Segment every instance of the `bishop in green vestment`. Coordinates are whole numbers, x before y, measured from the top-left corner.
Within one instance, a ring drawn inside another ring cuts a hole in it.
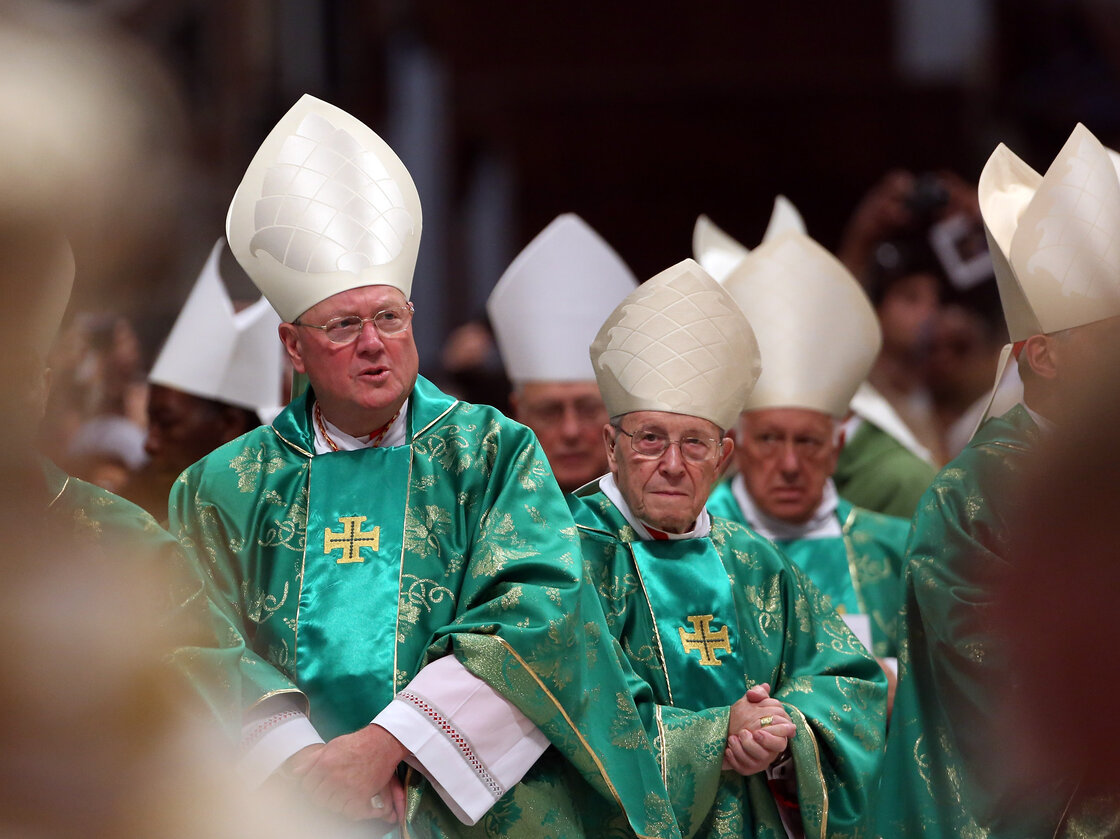
[[[712,837],[865,836],[870,792],[876,782],[884,739],[886,687],[883,672],[815,587],[768,542],[738,524],[710,517],[703,506],[734,445],[721,429],[733,424],[757,375],[758,352],[750,326],[731,297],[696,264],[687,259],[640,285],[606,320],[590,350],[611,421],[602,431],[611,473],[569,498],[583,544],[584,557],[611,627],[632,668],[633,694],[654,742],[682,835]],[[656,367],[650,362],[671,357],[681,362]]]
[[[1107,806],[1079,797],[1078,778],[1050,774],[1045,782],[1026,786],[1008,763],[1016,759],[1019,737],[1061,738],[1056,732],[1034,729],[1013,731],[1001,724],[1017,704],[1039,705],[1061,696],[1062,685],[1026,684],[1009,663],[1008,642],[998,629],[996,598],[1018,558],[1010,549],[1018,508],[1015,490],[1042,434],[1063,432],[1054,422],[1082,389],[1100,382],[1099,353],[1120,343],[1120,284],[1113,262],[1120,223],[1120,182],[1107,149],[1079,124],[1043,177],[1001,144],[983,167],[978,190],[1004,312],[1024,390],[1023,402],[982,425],[964,450],[941,471],[920,502],[908,544],[904,569],[899,683],[878,805],[877,837],[1084,837],[1116,836],[1120,799]],[[1063,231],[1061,247],[1052,247],[1052,231]],[[997,382],[1013,349],[1006,347]],[[1092,736],[1091,727],[1074,736]]]
[[[213,596],[241,632],[242,767],[252,777],[290,783],[313,803],[364,825],[367,834],[395,823],[406,836],[560,837],[677,835],[659,771],[594,592],[585,585],[575,526],[533,433],[492,409],[458,402],[419,377],[410,293],[420,236],[421,204],[408,172],[384,141],[352,115],[306,95],[278,123],[255,156],[230,206],[226,229],[232,252],[281,316],[280,338],[295,370],[311,385],[272,422],[219,448],[186,471],[172,488],[170,525],[205,570]]]

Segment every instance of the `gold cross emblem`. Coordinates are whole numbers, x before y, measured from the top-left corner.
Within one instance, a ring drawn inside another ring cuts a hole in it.
[[[343,530],[339,534],[326,527],[324,534],[324,552],[328,555],[336,550],[341,550],[343,554],[342,558],[338,559],[337,563],[364,562],[359,549],[367,546],[375,552],[379,549],[379,526],[375,526],[372,531],[362,531],[361,526],[366,520],[366,516],[345,516],[339,518],[339,524],[343,526]]]
[[[698,651],[700,655],[700,664],[704,666],[721,666],[721,662],[715,656],[716,651],[722,649],[731,654],[731,650],[728,631],[726,625],[717,632],[711,632],[710,623],[714,616],[708,615],[687,616],[688,621],[693,625],[693,632],[688,632],[682,627],[678,628],[683,648],[687,652]]]

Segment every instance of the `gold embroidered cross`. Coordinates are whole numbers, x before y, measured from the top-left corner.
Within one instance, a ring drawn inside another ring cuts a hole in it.
[[[717,632],[711,632],[710,625],[713,615],[688,616],[688,621],[692,624],[694,632],[689,633],[682,627],[678,628],[683,648],[687,652],[698,651],[700,655],[700,664],[704,666],[721,666],[721,662],[715,656],[716,651],[722,649],[731,654],[731,650],[728,631],[726,625]]]
[[[339,534],[326,527],[324,534],[324,552],[329,554],[336,550],[341,550],[343,554],[342,558],[338,559],[337,563],[364,562],[359,549],[366,546],[376,552],[379,547],[379,526],[375,526],[372,531],[362,531],[361,526],[366,520],[366,516],[345,516],[339,518],[339,522],[343,529]]]

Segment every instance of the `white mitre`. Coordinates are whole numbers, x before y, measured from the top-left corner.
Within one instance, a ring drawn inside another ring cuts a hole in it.
[[[263,421],[273,418],[279,409],[283,370],[283,351],[278,335],[280,319],[264,297],[236,313],[220,274],[219,265],[224,240],[219,238],[194,285],[149,375],[149,381],[193,395],[234,405],[257,412]]]
[[[722,283],[741,260],[749,253],[749,249],[736,240],[716,225],[705,215],[700,215],[694,226],[692,245],[694,258],[713,278]],[[775,200],[770,219],[761,242],[765,242],[787,231],[794,231],[804,234],[806,230],[803,219],[793,204],[784,196],[778,195]]]
[[[487,302],[487,311],[507,374],[514,383],[534,381],[594,381],[595,376],[587,350],[604,320],[623,298],[637,287],[637,279],[617,254],[587,223],[574,214],[564,214],[555,219],[522,250],[498,281]]]
[[[1010,339],[1015,342],[1120,315],[1120,181],[1107,149],[1082,125],[1078,124],[1043,177],[1001,144],[987,161],[979,180],[979,199]]]
[[[623,300],[602,326],[590,348],[590,356],[608,413],[612,418],[636,411],[660,411],[699,417],[710,421],[725,431],[733,426],[761,370],[758,346],[750,324],[730,295],[695,262],[688,258],[646,281]]]
[[[368,285],[390,285],[409,298],[421,232],[420,200],[409,173],[392,149],[368,127],[341,109],[305,94],[274,127],[252,160],[230,206],[225,229],[234,256],[284,320],[291,321],[317,303],[337,293]]]
[[[753,325],[766,367],[746,402],[745,411],[779,407],[808,409],[840,418],[846,417],[853,395],[868,375],[881,346],[881,330],[873,308],[861,286],[839,260],[805,234],[787,232],[760,245],[746,257],[722,284]]]

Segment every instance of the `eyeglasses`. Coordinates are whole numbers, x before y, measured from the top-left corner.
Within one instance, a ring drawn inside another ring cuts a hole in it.
[[[630,437],[632,449],[640,458],[655,459],[661,457],[673,443],[678,445],[683,458],[693,463],[704,463],[713,459],[720,449],[721,443],[720,439],[685,436],[675,441],[662,432],[648,428],[640,428],[631,433],[618,426],[613,426],[621,433]]]
[[[606,421],[606,410],[601,400],[579,399],[573,402],[550,400],[537,403],[525,403],[523,409],[526,416],[539,423],[547,425],[558,425],[563,422],[570,409],[575,415],[577,420],[583,422],[597,422],[600,429]]]
[[[361,333],[366,323],[372,323],[381,337],[391,337],[403,333],[410,325],[415,309],[411,302],[404,306],[385,309],[368,318],[363,318],[357,315],[344,315],[333,318],[323,325],[308,324],[294,321],[294,325],[321,330],[329,341],[335,344],[349,344],[356,340]]]

